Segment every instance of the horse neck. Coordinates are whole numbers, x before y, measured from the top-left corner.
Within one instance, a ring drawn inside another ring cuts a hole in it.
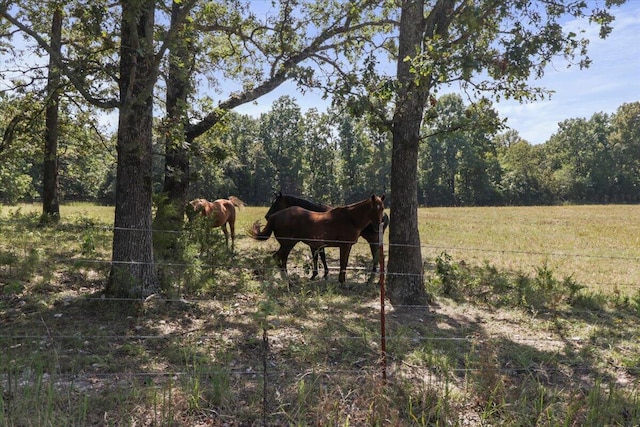
[[[293,196],[284,196],[285,200],[289,206],[297,206],[313,211],[326,211],[330,208],[328,206],[313,202],[300,198]]]
[[[376,208],[371,199],[366,199],[344,207],[349,213],[352,218],[357,224],[362,226],[362,228],[366,227],[371,221],[371,211]]]

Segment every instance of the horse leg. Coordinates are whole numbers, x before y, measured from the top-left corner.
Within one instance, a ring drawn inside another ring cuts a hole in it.
[[[325,249],[323,248],[322,247],[319,251],[320,258],[323,264],[324,270],[324,279],[327,280],[329,272],[329,271],[327,263]]]
[[[346,272],[348,261],[349,256],[351,248],[351,245],[341,245],[340,248],[340,265],[339,282],[344,283],[346,279]]]
[[[230,232],[231,238],[231,249],[233,253],[235,249],[235,220],[231,220],[233,221],[229,221]]]
[[[318,275],[318,254],[321,249],[315,249],[315,250],[311,247],[312,256],[313,270],[312,275],[309,280],[314,280]]]
[[[379,258],[380,252],[378,243],[370,243],[370,247],[372,258],[372,270],[370,270],[374,273],[377,272],[377,266],[379,263]]]
[[[222,225],[221,228],[225,238],[225,245],[228,249],[228,241],[229,239],[228,232],[227,228],[226,223]]]
[[[289,254],[295,245],[295,242],[292,246],[289,242],[284,243],[280,242],[280,247],[273,255],[276,259],[284,279],[288,279],[287,267],[286,267]]]
[[[310,279],[313,280],[318,276],[318,258],[319,256],[323,264],[324,270],[324,274],[323,278],[327,281],[329,271],[326,259],[326,255],[324,247],[321,247],[315,250],[312,249],[313,263],[313,273]]]

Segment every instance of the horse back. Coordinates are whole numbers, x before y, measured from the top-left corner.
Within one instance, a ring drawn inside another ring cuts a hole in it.
[[[229,222],[233,224],[235,221],[236,213],[234,204],[231,200],[225,199],[216,199],[212,204],[212,211],[216,213],[216,222],[220,225]]]
[[[356,228],[345,213],[335,209],[321,212],[311,211],[298,206],[293,206],[274,213],[268,221],[276,238],[294,239],[299,241],[303,241],[313,247],[326,246],[336,246],[344,242],[355,242],[361,229]]]

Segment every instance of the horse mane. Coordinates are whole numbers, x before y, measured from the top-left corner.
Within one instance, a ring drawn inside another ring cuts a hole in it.
[[[313,211],[325,211],[331,208],[327,205],[322,204],[303,199],[289,194],[280,196],[286,200],[289,205],[302,207],[302,208]]]

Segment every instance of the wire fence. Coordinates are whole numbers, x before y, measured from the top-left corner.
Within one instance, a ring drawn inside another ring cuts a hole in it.
[[[385,248],[396,247],[419,247],[423,256],[423,264],[429,264],[440,255],[444,253],[451,254],[458,252],[474,252],[492,255],[499,254],[520,255],[526,257],[538,257],[544,259],[573,258],[585,258],[594,260],[613,261],[622,261],[640,264],[640,257],[620,255],[606,255],[571,253],[496,249],[488,248],[477,248],[450,246],[418,245],[403,245],[386,243]],[[62,264],[94,264],[108,266],[115,264],[120,265],[154,265],[158,267],[166,267],[187,268],[194,267],[214,269],[220,267],[220,264],[205,262],[178,262],[166,260],[140,261],[133,261],[117,260],[83,257],[71,257],[69,258],[56,258],[54,262]],[[635,277],[630,277],[628,282],[580,281],[585,287],[611,288],[640,288],[640,284]],[[236,260],[232,268],[243,271],[249,271],[255,268],[255,264],[246,263],[241,260]],[[348,265],[347,271],[364,274],[370,271],[370,267]],[[425,273],[387,272],[387,276],[422,277]],[[289,264],[288,271],[299,273],[309,268]],[[271,271],[275,273],[281,270],[277,267],[261,266],[262,270],[266,272]],[[329,265],[328,269],[333,272],[340,269],[335,266]],[[530,264],[523,262],[524,269],[532,268]],[[576,272],[565,272],[566,276],[571,276]],[[361,241],[354,245],[364,245]],[[336,265],[338,260],[332,260]],[[342,242],[331,242],[335,244]],[[457,261],[465,261],[461,259]]]
[[[465,317],[472,326],[442,327],[443,323],[460,321],[430,305],[392,305],[387,301],[375,302],[370,287],[356,311],[365,324],[357,329],[347,321],[339,322],[336,330],[313,329],[296,324],[284,324],[277,313],[256,314],[256,302],[240,303],[236,310],[229,310],[234,297],[152,296],[142,301],[142,305],[167,306],[181,304],[191,307],[202,306],[201,314],[215,309],[218,316],[232,317],[236,334],[233,339],[225,326],[207,325],[206,315],[202,325],[189,328],[163,330],[148,325],[118,333],[68,329],[63,323],[76,320],[66,310],[65,300],[41,316],[41,322],[30,323],[28,331],[7,333],[0,328],[0,345],[16,354],[25,349],[47,353],[55,359],[83,358],[105,346],[120,349],[138,345],[148,350],[171,345],[184,348],[182,360],[161,369],[146,369],[140,364],[113,372],[102,371],[100,364],[78,369],[40,369],[41,379],[54,382],[56,387],[86,391],[95,387],[97,382],[113,385],[123,384],[162,387],[164,382],[197,379],[208,381],[218,375],[240,382],[244,391],[250,382],[262,403],[263,426],[278,411],[280,394],[307,378],[322,378],[319,383],[329,383],[337,377],[358,378],[414,378],[437,387],[450,376],[456,382],[463,382],[472,376],[496,375],[511,380],[515,377],[544,377],[549,384],[572,384],[577,377],[602,378],[620,389],[638,393],[640,369],[639,359],[628,358],[625,363],[612,359],[602,362],[595,357],[586,360],[572,356],[571,352],[594,353],[611,351],[635,352],[640,338],[637,318],[632,325],[622,325],[617,313],[595,313],[590,308],[540,309],[508,318],[504,323],[517,323],[507,330],[491,330],[477,326],[472,314]],[[584,258],[639,263],[640,257],[635,256],[472,248],[459,246],[419,245],[425,264],[441,253],[460,251],[493,254],[507,253],[525,256]],[[533,333],[527,325],[546,313],[556,318],[596,317],[591,327],[568,335],[556,330]],[[114,261],[97,257],[56,257],[55,263],[110,266]],[[81,300],[95,304],[141,303],[140,299],[82,295]],[[398,273],[371,274],[370,266],[352,266],[347,270],[359,280],[373,277],[381,281]],[[333,313],[345,314],[345,310],[324,302],[320,307],[312,305],[319,318],[334,319]],[[251,275],[256,265],[239,257],[223,267]],[[286,279],[280,279],[278,267],[261,267],[270,277],[269,282],[287,288]],[[217,352],[227,353],[230,340],[234,351],[244,356],[232,364],[216,356]],[[191,268],[197,263],[157,260],[153,263],[160,267]],[[506,347],[515,347],[530,355],[518,357],[516,351],[495,356],[494,351]],[[195,347],[213,355],[207,360],[194,362]],[[35,379],[24,371],[12,380],[28,385]],[[199,268],[218,269],[222,265],[206,260],[197,264]],[[611,286],[637,288],[636,278],[631,277],[629,283],[610,283]],[[309,270],[299,265],[288,267],[291,273],[303,275]],[[6,390],[11,379],[2,372],[3,386]],[[387,321],[379,333],[374,324]],[[113,232],[114,227],[101,227],[103,233]],[[153,232],[182,233],[174,230],[153,230]],[[305,353],[322,355],[305,360]],[[136,261],[118,261],[118,263],[143,264]],[[385,252],[394,246],[384,243]],[[593,332],[594,328],[602,332],[601,336]]]

